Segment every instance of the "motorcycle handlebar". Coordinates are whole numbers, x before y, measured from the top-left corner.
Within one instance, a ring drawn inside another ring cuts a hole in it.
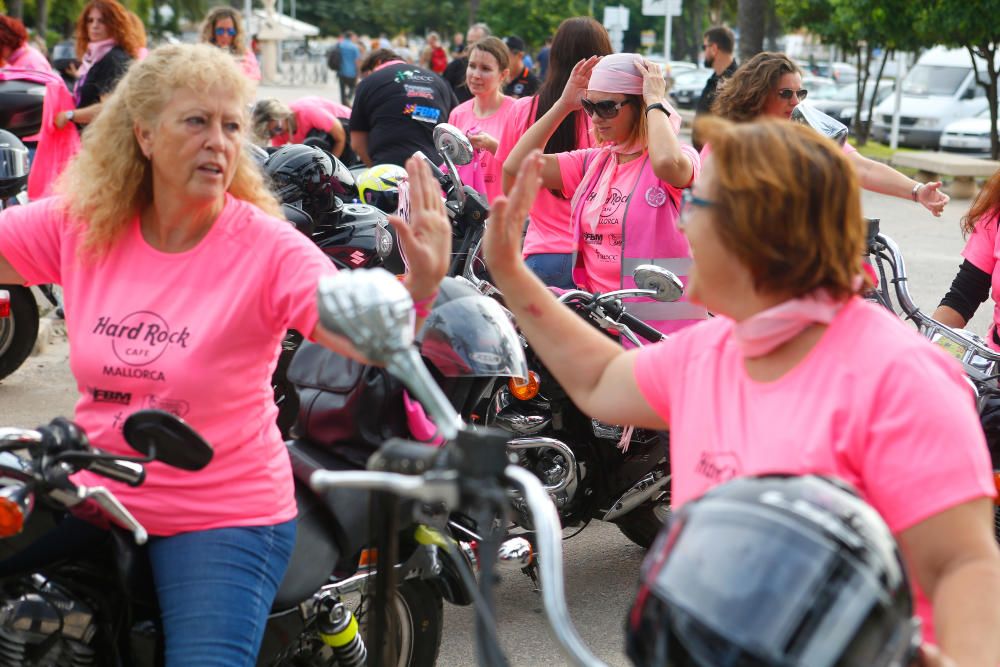
[[[85,469],[110,479],[124,483],[132,487],[137,487],[145,481],[146,473],[145,467],[139,463],[119,460],[112,458],[102,458],[89,461],[84,467]]]

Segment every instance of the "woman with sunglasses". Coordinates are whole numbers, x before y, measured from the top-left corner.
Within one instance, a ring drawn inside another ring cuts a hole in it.
[[[237,60],[241,69],[251,80],[259,82],[262,78],[257,59],[249,45],[243,27],[243,19],[241,15],[236,9],[226,6],[217,6],[208,12],[203,23],[201,33],[201,41],[212,44],[230,52]]]
[[[690,250],[677,225],[681,190],[690,186],[701,167],[697,151],[679,141],[680,117],[666,102],[666,83],[658,66],[634,54],[614,54],[601,58],[593,57],[576,63],[559,100],[525,132],[504,164],[504,178],[513,181],[531,151],[542,148],[562,120],[581,107],[591,118],[599,147],[543,156],[542,186],[572,196],[570,208],[574,252],[573,279],[583,290],[605,292],[634,286],[631,275],[638,265],[654,263],[685,277],[690,265]],[[686,302],[662,303],[645,300],[629,305],[630,312],[666,334],[706,317],[706,310]]]
[[[473,162],[457,168],[463,182],[472,186],[490,201],[502,193],[501,163],[496,160],[499,132],[512,108],[515,99],[503,93],[503,85],[509,79],[511,54],[504,42],[496,37],[488,36],[474,43],[469,52],[466,73],[466,86],[474,97],[451,110],[448,122],[466,133],[475,150]]]
[[[76,24],[76,45],[77,57],[82,63],[78,69],[74,92],[75,108],[57,113],[53,124],[60,129],[70,120],[78,126],[83,126],[92,122],[100,112],[103,98],[110,94],[144,45],[144,36],[137,31],[127,9],[115,0],[91,0],[85,6]]]
[[[795,107],[807,97],[808,91],[802,87],[802,72],[795,63],[782,53],[762,52],[745,62],[728,81],[722,85],[713,107],[715,114],[732,121],[745,122],[764,117],[790,118]],[[940,191],[941,182],[921,183],[909,178],[887,165],[864,157],[851,144],[845,143],[843,149],[858,174],[861,187],[879,193],[912,200],[919,203],[937,217],[951,198]]]
[[[993,536],[991,499],[996,495],[986,446],[974,400],[958,363],[886,310],[863,300],[862,254],[866,232],[856,175],[842,151],[810,128],[773,120],[738,125],[711,118],[699,123],[699,131],[714,147],[690,193],[680,221],[695,258],[687,287],[689,297],[718,315],[639,350],[623,350],[560,303],[525,267],[520,256],[521,223],[545,177],[543,155],[529,153],[509,197],[495,201],[484,241],[487,267],[532,347],[581,411],[604,422],[670,430],[672,503],[677,507],[732,478],[768,473],[832,475],[852,484],[886,521],[899,542],[916,596],[925,644],[922,666],[996,666],[1000,661],[1000,553]]]
[[[613,52],[607,30],[592,17],[575,17],[564,20],[559,26],[550,45],[548,74],[536,95],[516,100],[501,131],[496,159],[505,164],[514,146],[531,125],[546,114],[557,102],[561,96],[575,64],[592,56],[604,56]],[[575,288],[572,275],[574,243],[570,223],[570,198],[557,189],[540,191],[530,214],[522,251],[528,267],[548,285],[564,289]],[[551,134],[544,147],[544,153],[553,154],[594,147],[594,139],[589,117],[581,108],[567,115]]]

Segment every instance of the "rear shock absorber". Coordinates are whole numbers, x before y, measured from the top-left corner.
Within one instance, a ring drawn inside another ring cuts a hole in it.
[[[317,629],[323,642],[332,648],[333,652],[340,667],[364,667],[367,657],[367,650],[359,631],[359,626],[356,618],[350,610],[339,597],[333,596],[320,600],[317,615]]]

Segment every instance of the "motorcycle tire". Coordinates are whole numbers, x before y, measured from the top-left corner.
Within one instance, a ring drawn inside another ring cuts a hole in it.
[[[422,580],[409,580],[401,583],[394,591],[392,607],[388,616],[389,632],[395,639],[386,645],[384,638],[367,637],[371,598],[361,598],[359,605],[357,596],[349,596],[353,600],[345,599],[358,619],[360,632],[365,641],[370,661],[373,648],[385,646],[383,667],[431,667],[435,664],[440,646],[443,626],[443,599],[437,588]],[[270,667],[332,667],[339,664],[331,648],[321,642],[311,621],[297,638],[286,646],[281,653],[269,659],[261,658],[258,664]]]
[[[659,532],[667,523],[671,514],[669,496],[668,497],[647,502],[618,519],[615,522],[622,534],[635,544],[645,549],[649,549],[652,545]]]
[[[0,289],[10,291],[10,317],[0,319],[0,381],[18,369],[30,355],[37,339],[39,327],[39,309],[33,293],[26,287],[15,285],[0,285]]]

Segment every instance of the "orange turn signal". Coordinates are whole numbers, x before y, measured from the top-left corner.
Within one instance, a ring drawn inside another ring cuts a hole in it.
[[[509,379],[508,386],[513,396],[519,400],[526,401],[531,399],[538,395],[540,388],[540,377],[535,371],[529,371],[528,378],[526,382],[519,378],[513,377]]]
[[[25,514],[23,509],[19,503],[7,497],[0,497],[0,538],[4,538],[11,537],[20,533],[23,529],[25,518]]]
[[[362,549],[359,559],[359,570],[370,569],[376,566],[378,555],[377,549]]]

